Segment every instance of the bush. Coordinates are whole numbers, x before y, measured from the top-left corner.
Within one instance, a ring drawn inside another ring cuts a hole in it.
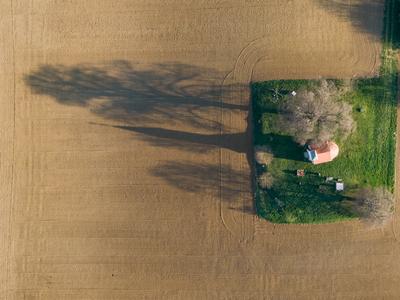
[[[274,179],[271,173],[265,172],[258,176],[258,182],[259,186],[263,189],[270,189],[273,185]]]
[[[255,156],[255,160],[258,164],[263,165],[267,165],[271,163],[273,159],[273,154],[271,148],[267,146],[255,146],[255,150],[254,154]]]
[[[374,189],[370,188],[364,188],[359,191],[356,197],[356,210],[362,219],[368,223],[374,225],[382,225],[386,223],[391,217],[393,213],[394,201],[394,195],[384,188],[378,188]]]

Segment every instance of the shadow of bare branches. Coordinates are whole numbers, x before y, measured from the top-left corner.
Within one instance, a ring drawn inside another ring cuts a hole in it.
[[[370,34],[373,39],[380,40],[381,38],[382,32],[384,1],[382,0],[361,0],[357,1],[343,0],[315,0],[320,6],[338,16],[345,21],[350,21],[353,27],[362,32]]]
[[[126,122],[130,124],[170,124],[183,123],[190,126],[205,129],[214,129],[219,128],[223,125],[211,117],[223,104],[225,109],[238,110],[248,110],[245,106],[220,102],[221,89],[215,87],[213,78],[217,76],[216,72],[210,69],[196,67],[184,64],[159,64],[148,66],[136,65],[126,61],[115,61],[105,65],[80,65],[72,66],[54,65],[43,65],[37,70],[25,76],[24,80],[36,93],[47,95],[66,105],[76,105],[90,108],[93,112],[105,118]]]

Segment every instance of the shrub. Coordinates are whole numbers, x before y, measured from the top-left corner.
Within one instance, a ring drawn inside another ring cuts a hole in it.
[[[273,159],[273,154],[271,149],[267,146],[255,146],[255,152],[254,150],[255,160],[256,162],[261,165],[267,165],[271,163]]]
[[[364,188],[359,191],[356,197],[356,210],[362,219],[368,223],[374,225],[382,225],[386,223],[391,217],[393,213],[394,201],[394,195],[384,188],[378,188],[374,189],[370,188]]]

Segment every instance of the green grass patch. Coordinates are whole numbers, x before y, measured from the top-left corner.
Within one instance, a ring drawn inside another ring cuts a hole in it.
[[[382,58],[382,64],[379,77],[355,80],[351,91],[342,96],[341,101],[346,101],[353,105],[353,116],[357,125],[356,131],[344,142],[338,136],[335,140],[340,148],[340,155],[332,162],[316,166],[304,161],[302,147],[296,144],[290,136],[279,130],[275,124],[278,117],[278,104],[290,91],[302,89],[314,89],[319,83],[315,80],[281,80],[252,83],[252,102],[254,129],[254,145],[266,145],[271,148],[275,158],[267,169],[275,179],[272,187],[267,190],[257,187],[255,199],[258,215],[274,223],[323,223],[347,220],[357,217],[351,210],[351,203],[354,194],[360,187],[385,187],[393,192],[394,188],[395,155],[396,141],[397,71],[396,49],[399,45],[400,28],[399,24],[400,0],[386,0],[385,5]],[[337,193],[333,183],[325,181],[325,177],[341,178],[345,184],[345,192]],[[296,169],[305,169],[307,175],[303,177],[296,177]],[[338,87],[344,83],[340,80],[333,80]],[[283,91],[282,95],[276,98],[276,91]]]
[[[303,160],[303,148],[294,142],[292,137],[286,135],[275,126],[278,115],[278,106],[272,92],[277,86],[282,90],[312,89],[319,83],[316,81],[272,81],[252,84],[254,126],[254,140],[256,145],[269,145],[275,157],[268,169],[275,179],[273,187],[269,190],[258,190],[256,199],[258,212],[263,217],[273,222],[282,223],[319,223],[345,220],[355,217],[349,208],[349,204],[354,190],[364,186],[383,186],[393,189],[394,183],[394,164],[396,120],[396,87],[392,85],[395,76],[384,76],[376,78],[356,80],[352,91],[345,94],[341,100],[352,104],[354,118],[357,124],[357,129],[346,141],[336,140],[340,148],[340,156],[332,162],[320,165],[313,165]],[[341,178],[345,182],[346,188],[346,193],[337,193],[333,183],[325,183],[325,177]],[[296,169],[305,169],[308,174],[304,177],[297,177],[295,173]],[[341,81],[336,81],[337,85],[341,85]]]

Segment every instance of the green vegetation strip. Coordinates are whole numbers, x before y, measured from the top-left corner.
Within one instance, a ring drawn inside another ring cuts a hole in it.
[[[304,89],[313,89],[319,81],[299,80],[271,81],[252,84],[254,132],[254,144],[270,146],[275,157],[266,170],[275,178],[272,187],[268,189],[256,188],[256,205],[258,214],[269,221],[279,223],[322,223],[346,220],[356,217],[351,208],[351,202],[355,192],[362,187],[386,187],[393,192],[394,186],[396,116],[397,98],[397,64],[395,52],[398,29],[392,25],[398,22],[399,0],[386,1],[385,14],[385,23],[383,35],[382,64],[379,77],[355,80],[351,91],[345,94],[341,100],[352,104],[354,118],[357,124],[357,130],[345,141],[341,141],[339,136],[336,140],[340,148],[339,158],[330,163],[315,166],[304,161],[302,148],[289,136],[275,128],[276,120],[278,116],[277,104],[272,91],[280,89],[290,91]],[[325,177],[341,178],[344,182],[346,189],[345,193],[337,193],[331,183],[325,182]],[[298,178],[295,173],[296,169],[305,169],[308,176]],[[336,85],[341,85],[343,81],[335,80]]]

